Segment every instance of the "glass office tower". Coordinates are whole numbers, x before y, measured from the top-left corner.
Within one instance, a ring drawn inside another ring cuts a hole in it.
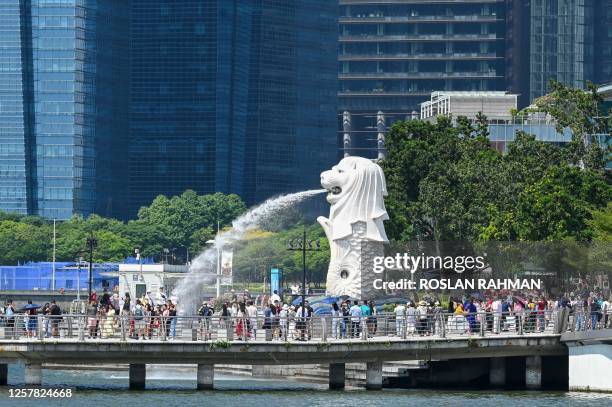
[[[26,103],[27,95],[31,90],[27,88],[32,82],[28,80],[27,45],[22,39],[22,31],[27,32],[27,19],[23,18],[19,0],[2,0],[0,4],[0,157],[0,210],[27,215],[32,204],[31,199],[31,178],[29,172],[31,155],[28,150],[30,145],[31,130],[27,127],[30,123],[27,117],[29,113]]]
[[[506,5],[504,0],[475,1],[440,1],[434,0],[412,1],[386,1],[340,0],[341,11],[339,23],[340,34],[339,43],[339,111],[341,132],[349,128],[351,134],[348,153],[375,157],[380,148],[377,144],[377,134],[391,125],[394,121],[418,117],[419,104],[428,99],[432,91],[498,91],[506,89],[505,66],[506,44]]]
[[[594,35],[595,51],[594,55],[595,59],[594,66],[594,83],[601,84],[612,83],[612,0],[597,0],[595,11],[595,31]]]
[[[594,25],[593,6],[594,0],[531,0],[530,7],[530,101],[547,93],[550,79],[554,79],[567,85],[577,87],[584,87],[586,80],[594,80],[593,60],[594,56]],[[606,13],[603,9],[597,13]]]
[[[336,156],[335,119],[337,82],[336,41],[337,4],[329,1],[217,0],[204,2],[197,0],[133,0],[131,10],[131,76],[129,164],[129,206],[132,217],[142,205],[148,205],[158,194],[175,195],[192,188],[199,193],[225,192],[238,194],[250,205],[274,195],[318,186],[320,171],[330,165]]]
[[[114,97],[114,90],[123,88],[120,77],[112,68],[121,64],[120,52],[96,40],[122,35],[122,25],[112,26],[116,13],[123,7],[124,2],[117,0],[98,2],[87,0],[1,0],[0,5],[0,26],[2,30],[0,56],[0,160],[0,171],[7,173],[0,182],[0,209],[66,220],[74,214],[88,215],[95,212],[112,216],[112,206],[107,204],[109,197],[99,193],[112,177],[100,178],[97,169],[111,165],[110,155],[97,150],[98,145],[114,145],[112,139],[126,136],[112,130],[120,130],[122,118],[113,114],[118,105],[106,102]],[[108,119],[116,120],[115,124],[108,126]],[[100,95],[108,95],[102,104]]]

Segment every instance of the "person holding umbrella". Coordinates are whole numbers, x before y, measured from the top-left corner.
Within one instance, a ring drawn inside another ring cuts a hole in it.
[[[36,335],[37,325],[37,310],[40,306],[32,303],[32,300],[28,300],[28,304],[22,308],[28,317],[26,327],[27,337],[33,337]]]

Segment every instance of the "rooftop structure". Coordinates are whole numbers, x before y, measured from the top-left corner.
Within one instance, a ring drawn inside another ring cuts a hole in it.
[[[485,115],[490,122],[508,121],[512,118],[511,114],[511,110],[517,108],[517,95],[511,94],[504,92],[432,92],[429,101],[421,103],[421,113],[420,118],[424,120],[434,118],[439,115],[448,115],[455,118],[459,116],[465,116],[469,119],[474,120],[479,112]]]

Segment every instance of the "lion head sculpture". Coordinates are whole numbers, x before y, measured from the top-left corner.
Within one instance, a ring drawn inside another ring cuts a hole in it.
[[[330,240],[342,239],[352,234],[352,225],[358,222],[364,222],[366,226],[366,239],[381,242],[388,242],[384,228],[383,221],[389,219],[384,203],[384,198],[387,194],[386,185],[384,174],[380,166],[368,159],[360,157],[348,157],[343,159],[335,166],[321,174],[321,185],[328,191],[327,200],[331,205],[329,219],[320,219],[325,222],[324,228]]]

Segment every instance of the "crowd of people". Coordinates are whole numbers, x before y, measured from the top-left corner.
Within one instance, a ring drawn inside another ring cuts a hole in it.
[[[612,327],[612,302],[598,292],[580,290],[555,298],[536,292],[524,299],[517,293],[483,293],[476,297],[451,298],[444,305],[434,297],[394,304],[384,312],[372,301],[349,299],[330,303],[331,314],[325,312],[326,336],[337,339],[374,337],[378,333],[391,336],[424,336],[457,333],[543,332],[555,325],[557,312],[562,309],[567,309],[570,330],[580,330]],[[123,295],[105,290],[99,297],[94,290],[90,297],[82,319],[78,319],[89,338],[108,338],[120,336],[133,339],[176,339],[180,317],[192,331],[197,330],[196,338],[207,340],[220,337],[219,331],[224,331],[224,337],[242,340],[289,340],[307,341],[313,338],[315,314],[313,307],[306,301],[301,305],[300,301],[286,302],[275,290],[271,296],[251,296],[248,290],[238,296],[233,290],[218,302],[203,301],[194,315],[178,317],[177,306],[161,287],[153,295],[149,289],[139,298],[132,299],[129,292]],[[25,337],[59,337],[62,311],[56,300],[41,306],[33,305],[31,301],[17,312],[11,300],[0,311],[5,326],[16,329],[16,315],[25,315],[20,326]],[[319,321],[317,335],[322,335]]]

